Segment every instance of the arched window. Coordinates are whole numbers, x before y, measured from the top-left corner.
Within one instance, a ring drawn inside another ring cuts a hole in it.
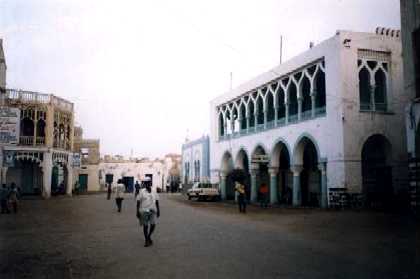
[[[386,76],[382,69],[379,68],[375,75],[375,93],[374,97],[375,103],[375,110],[382,111],[386,111],[386,95],[387,91]]]
[[[278,119],[280,120],[284,118],[285,118],[285,95],[283,89],[280,87],[277,94],[277,103],[278,109],[277,107]]]
[[[312,105],[310,93],[310,82],[309,80],[306,76],[303,78],[301,91],[302,97],[302,112],[303,118],[307,118],[311,116]]]
[[[360,108],[362,110],[369,110],[371,109],[371,105],[370,84],[370,74],[368,70],[364,67],[359,71],[359,88]]]
[[[263,101],[261,96],[260,95],[257,99],[257,124],[263,124],[264,122],[264,108]]]
[[[221,113],[219,113],[219,134],[222,138],[225,135],[224,120],[223,114]]]
[[[30,136],[34,137],[34,124],[33,120],[27,117],[26,117],[21,120],[21,136],[29,137]]]
[[[239,109],[240,113],[241,120],[240,123],[240,129],[243,130],[247,128],[246,125],[247,127],[246,114],[246,110],[244,104],[241,104]]]
[[[292,81],[289,87],[289,99],[289,121],[293,121],[297,119],[298,109],[297,93],[297,89],[295,83],[293,82]]]
[[[268,92],[266,98],[267,98],[266,102],[267,108],[267,121],[269,122],[273,121],[275,116],[274,105],[274,101],[273,96],[271,92]]]
[[[319,69],[316,75],[315,85],[316,87],[316,92],[315,107],[318,108],[324,108],[326,105],[326,94],[325,77],[325,73],[320,69]]]
[[[248,108],[249,116],[249,125],[250,127],[254,127],[255,125],[255,112],[254,103],[251,99],[249,102]]]

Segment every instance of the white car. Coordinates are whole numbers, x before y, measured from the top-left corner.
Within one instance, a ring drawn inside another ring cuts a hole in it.
[[[193,198],[197,198],[199,200],[208,200],[206,199],[216,200],[220,199],[220,194],[219,190],[217,186],[209,183],[203,183],[198,182],[194,183],[193,187],[187,191],[187,195],[189,200]]]

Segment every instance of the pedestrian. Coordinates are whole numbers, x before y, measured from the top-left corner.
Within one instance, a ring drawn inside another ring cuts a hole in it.
[[[0,189],[0,196],[1,210],[1,214],[7,213],[8,215],[10,212],[10,211],[8,207],[8,200],[9,192],[7,188],[6,183],[5,185],[4,183]]]
[[[110,200],[112,191],[112,185],[111,187],[112,183],[108,183],[107,192],[107,200]]]
[[[138,181],[136,181],[135,186],[135,197],[137,197],[139,193],[140,189],[140,185]]]
[[[15,183],[13,183],[12,182],[11,187],[9,194],[8,193],[9,202],[13,209],[13,211],[16,215],[17,211],[18,203],[18,191]]]
[[[125,187],[123,183],[122,185],[122,179],[118,180],[117,184],[114,188],[116,204],[117,206],[118,212],[121,212],[122,208],[122,203],[124,199],[124,195]]]
[[[239,212],[246,213],[246,195],[245,186],[242,184],[238,182],[236,182],[235,190],[238,194],[238,200]]]
[[[261,208],[267,208],[268,206],[268,188],[267,184],[263,183],[262,183],[259,190],[260,196],[260,204]]]
[[[150,182],[146,184],[146,188],[141,190],[137,198],[136,215],[139,220],[140,226],[143,226],[143,230],[145,241],[144,247],[152,246],[153,242],[151,238],[153,232],[154,232],[156,225],[156,219],[160,217],[159,197],[157,193],[153,192],[151,188],[152,184],[150,180]]]

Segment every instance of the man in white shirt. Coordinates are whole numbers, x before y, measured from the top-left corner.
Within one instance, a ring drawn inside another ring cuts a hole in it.
[[[117,206],[118,212],[121,212],[122,207],[122,203],[124,199],[124,195],[125,187],[123,183],[122,185],[122,181],[123,180],[119,179],[116,186],[112,188],[115,194],[115,198]]]
[[[152,182],[148,181],[145,188],[140,190],[138,197],[137,195],[137,200],[136,215],[139,220],[140,225],[143,226],[143,230],[145,239],[145,248],[153,244],[151,236],[155,229],[156,225],[156,219],[160,217],[159,198],[157,193],[152,192],[151,186]]]

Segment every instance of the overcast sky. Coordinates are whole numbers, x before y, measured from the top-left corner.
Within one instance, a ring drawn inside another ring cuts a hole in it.
[[[283,35],[283,60],[287,60],[307,49],[310,41],[317,43],[333,36],[338,29],[373,32],[377,26],[400,28],[399,0],[240,0],[236,1],[218,0],[205,1],[193,0],[127,0],[123,1],[89,0],[0,0],[0,38],[3,38],[7,65],[7,87],[18,88],[55,94],[75,103],[76,121],[83,126],[85,137],[101,139],[101,154],[117,154],[141,156],[158,157],[170,152],[181,153],[181,145],[187,136],[193,139],[209,132],[210,120],[209,101],[230,88],[230,72],[233,72],[233,87],[277,65],[279,58],[279,37]]]

